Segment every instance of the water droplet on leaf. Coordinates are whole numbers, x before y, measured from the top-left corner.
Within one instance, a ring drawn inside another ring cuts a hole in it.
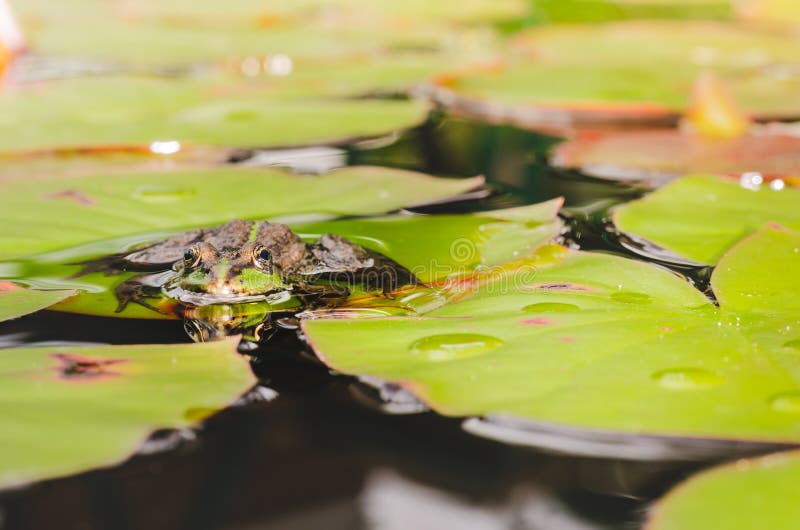
[[[784,392],[786,393],[777,394],[769,398],[768,402],[772,410],[780,412],[795,413],[800,413],[800,392]]]
[[[710,371],[698,368],[675,368],[657,372],[653,375],[653,379],[662,387],[673,390],[683,390],[707,388],[717,386],[723,381],[722,377]]]
[[[652,301],[652,297],[648,294],[630,291],[613,292],[611,295],[612,300],[623,303],[630,304],[647,304]]]
[[[431,361],[447,361],[471,357],[487,353],[503,345],[503,341],[495,337],[481,334],[461,333],[454,333],[450,334],[441,334],[424,337],[413,342],[409,347],[411,353],[425,358]]]

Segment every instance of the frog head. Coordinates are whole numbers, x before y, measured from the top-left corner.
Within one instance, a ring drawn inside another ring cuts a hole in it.
[[[249,242],[238,248],[228,248],[218,249],[206,242],[201,242],[186,248],[182,259],[173,264],[173,273],[164,284],[163,290],[166,295],[194,305],[203,305],[217,303],[244,302],[277,298],[283,293],[287,294],[291,287],[284,282],[269,250],[264,246],[255,242]]]

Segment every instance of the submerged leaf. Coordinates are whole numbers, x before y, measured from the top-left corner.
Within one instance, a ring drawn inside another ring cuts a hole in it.
[[[675,181],[641,199],[623,205],[614,211],[614,220],[620,230],[642,237],[666,249],[697,262],[713,264],[734,244],[768,222],[775,222],[792,229],[800,230],[800,190],[784,187],[782,181],[778,181],[780,186],[761,183],[761,175],[743,175],[742,184],[718,177],[704,176],[686,177]]]
[[[420,318],[384,318],[304,322],[304,329],[316,353],[333,369],[350,374],[368,375],[407,386],[439,413],[456,416],[506,415],[559,425],[638,434],[777,442],[798,442],[797,411],[772,406],[776,397],[800,392],[800,378],[796,372],[800,327],[794,300],[775,291],[782,281],[792,294],[800,261],[800,234],[768,226],[730,251],[711,279],[721,305],[717,309],[702,293],[671,273],[637,261],[546,246],[531,259],[521,261],[506,274],[484,278],[470,295]],[[760,283],[752,278],[756,269],[772,275],[769,283]],[[777,271],[770,267],[782,259]],[[358,335],[358,344],[347,339]]]
[[[4,350],[0,360],[1,395],[0,406],[4,420],[0,446],[0,487],[7,488],[38,480],[71,474],[119,462],[135,452],[151,431],[161,428],[179,428],[191,426],[197,419],[192,411],[206,410],[206,415],[227,405],[255,383],[246,361],[235,353],[235,342],[228,341],[194,345],[162,345],[12,348]]]

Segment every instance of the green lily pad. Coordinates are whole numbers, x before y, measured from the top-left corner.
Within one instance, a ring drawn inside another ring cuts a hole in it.
[[[800,212],[797,207],[800,202],[800,190],[784,186],[777,191],[765,183],[756,190],[740,186],[738,182],[710,176],[693,176],[676,180],[642,199],[630,202],[614,210],[614,221],[620,230],[646,239],[666,249],[697,262],[713,264],[735,243],[767,222],[772,221],[793,229],[800,229]]]
[[[314,239],[327,232],[339,234],[363,246],[385,254],[411,270],[424,282],[440,281],[473,273],[477,269],[497,266],[529,254],[556,236],[561,227],[556,214],[564,201],[557,199],[529,206],[461,215],[411,216],[407,215],[370,219],[344,220],[298,225],[297,230],[307,238]]]
[[[0,200],[0,225],[15,227],[0,234],[0,259],[4,260],[123,236],[164,230],[221,224],[233,218],[272,218],[297,214],[317,214],[338,215],[383,213],[400,207],[454,195],[480,185],[483,179],[439,179],[418,173],[380,168],[361,167],[339,170],[324,176],[299,176],[279,171],[224,167],[216,169],[82,176],[24,180],[18,177],[4,182],[4,192]]]
[[[249,57],[263,59],[279,54],[293,58],[314,58],[334,60],[344,57],[380,55],[387,51],[426,50],[436,51],[448,47],[480,23],[487,32],[488,25],[499,20],[520,19],[529,9],[526,0],[472,0],[456,5],[416,1],[401,4],[389,1],[309,1],[285,3],[238,2],[223,9],[213,2],[106,2],[99,0],[73,0],[57,5],[41,0],[14,0],[14,5],[31,47],[39,53],[90,59],[96,58],[147,67],[199,62],[221,62]]]
[[[75,294],[75,291],[65,290],[39,291],[35,290],[25,289],[7,281],[0,281],[0,322],[29,314],[46,308],[64,300]]]
[[[688,105],[692,84],[701,72],[712,71],[728,86],[735,98],[747,112],[761,116],[790,116],[800,114],[800,79],[793,76],[774,77],[774,65],[792,64],[800,52],[800,40],[768,33],[761,33],[726,24],[709,22],[633,21],[607,24],[542,27],[524,32],[515,38],[511,51],[503,61],[490,68],[456,71],[439,77],[438,83],[456,106],[480,115],[501,116],[521,123],[559,116],[584,117],[588,119],[664,120],[672,113],[684,111]]]
[[[129,5],[92,0],[74,0],[57,5],[50,3],[23,0],[12,2],[31,46],[36,52],[91,59],[123,60],[135,64],[172,64],[186,62],[215,61],[251,55],[263,56],[277,53],[308,56],[335,57],[342,55],[377,51],[385,40],[406,41],[428,44],[436,37],[424,34],[404,38],[397,30],[388,36],[372,28],[326,23],[323,15],[306,17],[305,28],[284,13],[261,6],[260,12],[249,12],[220,10],[218,4],[214,13],[180,13],[180,6],[169,14],[169,9],[161,8],[162,16],[137,2]]]
[[[655,506],[645,526],[645,530],[703,530],[715,527],[731,530],[752,530],[757,529],[794,530],[800,517],[800,507],[792,494],[800,478],[800,453],[794,451],[774,454],[759,458],[743,459],[697,474],[674,489]]]
[[[349,374],[369,375],[406,386],[437,411],[449,416],[504,415],[560,425],[625,433],[774,442],[800,442],[797,412],[773,405],[780,396],[800,396],[800,374],[797,370],[800,321],[791,293],[797,292],[800,234],[768,226],[730,250],[711,278],[720,305],[719,309],[683,279],[648,264],[607,255],[545,247],[534,256],[474,282],[480,286],[464,298],[417,318],[388,318],[306,321],[303,326],[314,351],[333,369]],[[755,270],[771,279],[760,284],[753,275]],[[780,283],[786,294],[775,291]]]
[[[38,480],[66,475],[119,462],[135,452],[153,429],[188,427],[234,400],[256,382],[246,361],[235,353],[235,341],[191,345],[161,345],[15,348],[3,350],[0,356],[0,377],[3,381],[1,406],[4,422],[0,443],[0,488],[12,487]]]
[[[800,26],[800,6],[792,0],[746,0],[735,4],[736,12],[738,18],[746,23],[753,24],[761,24],[770,29],[774,30],[775,28],[784,29]]]
[[[725,19],[730,17],[730,0],[585,0],[537,0],[533,7],[533,18],[539,22],[548,23],[603,22],[614,20],[642,18],[647,19],[666,18],[689,19]]]
[[[413,272],[423,282],[438,282],[436,288],[418,288],[389,301],[382,297],[376,301],[386,311],[394,304],[396,311],[410,310],[423,312],[446,302],[447,296],[441,293],[442,287],[452,281],[451,290],[458,291],[458,279],[529,254],[558,234],[562,224],[556,217],[562,200],[554,200],[524,207],[490,211],[474,214],[426,216],[406,214],[362,219],[345,219],[311,223],[292,223],[293,229],[308,241],[316,240],[324,233],[334,233],[390,257]],[[99,255],[110,255],[123,252],[134,244],[160,239],[172,232],[158,232],[108,240],[0,264],[0,278],[14,279],[26,285],[42,289],[74,289],[80,291],[79,295],[55,305],[56,310],[92,315],[152,319],[176,318],[166,300],[161,313],[136,304],[129,304],[122,312],[116,313],[118,302],[113,289],[136,273],[107,275],[102,272],[74,277],[83,267],[80,263]],[[353,288],[353,306],[363,307],[365,293]],[[264,313],[258,307],[252,307],[255,312]]]
[[[295,2],[270,5],[267,11],[286,16],[305,17],[326,15],[331,16],[337,15],[344,20],[359,16],[400,21],[406,20],[421,21],[427,20],[465,22],[482,22],[524,15],[528,8],[527,4],[522,0],[467,0],[457,5],[421,0],[414,0],[400,3],[389,0],[300,0]],[[202,1],[184,0],[174,1],[167,4],[155,0],[121,3],[134,12],[151,16],[166,16],[220,17],[219,4],[209,0]],[[226,10],[226,16],[254,17],[265,14],[265,6],[261,0],[238,0],[231,10]],[[702,0],[706,2],[721,0]]]
[[[644,131],[616,132],[603,135],[591,134],[573,139],[558,145],[553,154],[552,161],[555,165],[566,167],[578,167],[585,173],[595,176],[615,179],[648,180],[654,177],[672,177],[692,173],[725,174],[738,174],[754,171],[770,175],[794,175],[800,162],[800,138],[780,133],[766,134],[762,131],[731,139],[708,138],[676,129],[654,129]]]
[[[243,147],[283,146],[327,141],[356,136],[372,136],[391,132],[422,122],[428,106],[418,101],[287,97],[283,90],[264,82],[236,82],[226,78],[204,81],[150,78],[129,76],[82,78],[47,82],[43,87],[26,87],[0,94],[0,151],[119,145],[147,145],[155,141],[177,141],[192,144]]]

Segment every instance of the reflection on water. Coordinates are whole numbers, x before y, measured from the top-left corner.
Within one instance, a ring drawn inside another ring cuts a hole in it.
[[[404,530],[408,528],[458,528],[462,530],[498,530],[505,529],[534,530],[601,530],[609,527],[603,524],[593,523],[571,510],[569,506],[552,492],[532,484],[522,484],[497,501],[477,502],[428,485],[422,484],[399,474],[395,470],[379,468],[369,473],[358,499],[360,513],[370,528],[385,530]]]

